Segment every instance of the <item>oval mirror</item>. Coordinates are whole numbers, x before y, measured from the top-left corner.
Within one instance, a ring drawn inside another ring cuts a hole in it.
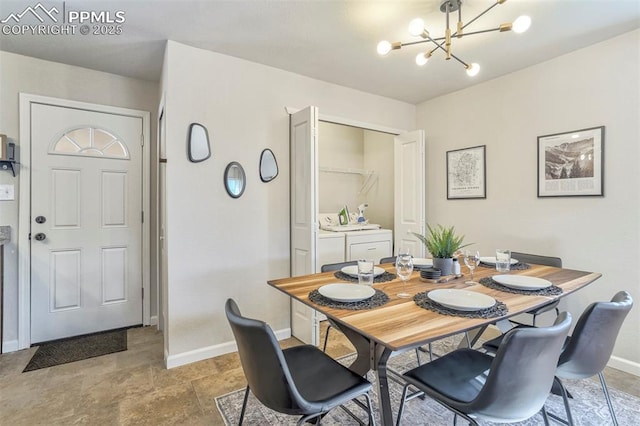
[[[278,167],[276,159],[273,153],[270,149],[264,149],[261,154],[260,161],[259,169],[260,173],[260,177],[263,182],[269,182],[276,178],[278,174]]]
[[[245,173],[243,167],[239,163],[234,161],[228,164],[225,170],[224,175],[224,180],[225,188],[228,194],[233,198],[239,198],[244,191],[246,182],[246,178]]]
[[[190,162],[201,162],[209,158],[211,154],[208,133],[206,128],[200,124],[196,123],[192,123],[189,128],[188,145],[188,154]]]

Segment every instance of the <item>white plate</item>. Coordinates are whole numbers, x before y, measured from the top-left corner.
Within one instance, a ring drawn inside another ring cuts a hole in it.
[[[364,300],[370,298],[375,294],[375,290],[371,287],[357,284],[350,284],[335,283],[324,285],[317,290],[322,295],[332,300],[344,302],[351,302]]]
[[[494,256],[490,257],[480,257],[480,262],[491,265],[495,265],[496,263],[496,257]],[[510,262],[511,265],[516,264],[520,261],[519,260],[511,257]]]
[[[550,281],[535,277],[526,276],[518,275],[496,275],[491,278],[495,281],[507,287],[516,289],[531,290],[537,290],[547,288],[553,285]]]
[[[341,269],[341,272],[353,277],[358,277],[358,269],[357,265],[349,265],[351,266],[346,266]],[[381,275],[385,272],[385,269],[378,267],[374,267],[374,277]]]
[[[428,258],[413,258],[413,263],[414,267],[419,268],[425,268],[432,267],[433,265],[433,260]]]
[[[433,301],[445,307],[462,311],[475,311],[492,307],[496,303],[495,299],[487,295],[467,290],[453,289],[437,289],[429,292],[428,297]]]

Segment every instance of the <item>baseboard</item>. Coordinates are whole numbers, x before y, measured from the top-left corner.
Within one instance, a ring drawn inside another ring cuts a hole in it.
[[[640,376],[640,364],[620,357],[612,356],[607,364],[609,367],[617,369],[636,376]]]
[[[169,356],[165,352],[165,360],[166,368],[169,369],[189,364],[195,362],[237,351],[237,346],[235,341],[232,341],[206,347]],[[280,340],[291,337],[291,328],[274,331],[277,339]]]
[[[19,349],[18,340],[13,340],[9,341],[6,341],[2,342],[2,353],[6,353],[18,351]]]
[[[152,326],[157,326],[158,324],[158,316],[156,315],[157,316],[152,316],[150,317],[150,321],[149,325]]]

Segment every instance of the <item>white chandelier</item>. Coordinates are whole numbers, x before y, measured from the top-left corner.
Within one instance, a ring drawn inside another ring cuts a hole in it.
[[[508,0],[496,0],[492,5],[464,25],[462,19],[462,0],[441,0],[440,11],[446,14],[446,28],[444,37],[432,38],[425,26],[424,21],[418,17],[409,23],[409,34],[422,39],[409,42],[395,42],[381,41],[377,47],[377,52],[381,55],[385,55],[394,50],[407,46],[429,42],[435,45],[432,49],[419,53],[415,60],[418,66],[424,66],[436,50],[440,49],[445,52],[446,60],[453,58],[462,64],[466,68],[468,76],[476,76],[481,68],[477,63],[466,63],[451,52],[452,37],[460,38],[478,34],[496,31],[504,32],[512,30],[516,33],[523,33],[531,26],[531,19],[527,16],[520,16],[512,23],[503,23],[497,27],[471,32],[464,32],[465,28],[496,6],[504,3]],[[457,30],[452,34],[450,26],[450,13],[458,11]]]

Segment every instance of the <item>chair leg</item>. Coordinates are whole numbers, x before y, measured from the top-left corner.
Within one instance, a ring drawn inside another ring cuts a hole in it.
[[[563,384],[562,383],[559,378],[555,377],[554,379],[559,385],[563,399],[564,404],[566,413],[567,415],[567,423],[569,426],[573,426],[573,421],[570,409],[568,398],[567,391]]]
[[[536,327],[536,324],[537,314],[533,314],[532,326],[535,327]]]
[[[418,366],[421,366],[421,363],[420,352],[419,348],[416,348],[415,351]]]
[[[316,418],[315,419],[315,425],[319,425],[323,416],[322,417],[322,413],[320,414],[319,414],[315,413],[317,414],[312,414],[304,416],[299,419],[296,424],[297,426],[301,426],[305,424],[308,420]]]
[[[245,392],[244,398],[239,421],[238,425],[240,426],[242,425],[245,412],[249,394],[250,389],[249,386],[247,386]]]
[[[618,424],[610,397],[604,376],[602,372],[598,373],[603,390],[604,395],[610,412],[614,426],[618,426]]]
[[[429,357],[430,362],[434,361],[433,360],[433,354],[432,347],[432,343],[428,343]]]
[[[411,385],[407,384],[403,387],[403,391],[398,412],[396,426],[400,426],[401,418],[403,413],[404,407],[409,386]]]
[[[323,352],[327,353],[326,352],[326,350],[328,339],[330,329],[332,328],[330,324],[329,324],[326,331],[323,348]]]
[[[372,402],[369,394],[365,392],[364,396],[367,401],[368,411],[369,425],[374,426],[376,425],[374,415]]]
[[[542,414],[545,426],[549,426],[550,424],[548,415],[544,406],[543,406],[541,410],[541,414]]]

